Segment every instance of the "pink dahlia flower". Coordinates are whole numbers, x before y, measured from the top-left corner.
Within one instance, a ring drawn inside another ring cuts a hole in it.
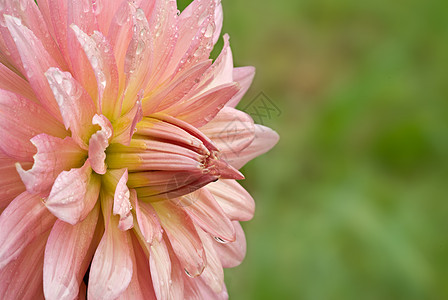
[[[250,85],[254,74],[253,67],[234,68],[227,34],[222,52],[213,63],[208,57],[218,38],[222,24],[222,10],[219,0],[196,0],[180,14],[174,0],[109,1],[37,0],[1,0],[0,6],[0,220],[0,299],[74,299],[78,298],[101,299],[218,299],[227,297],[222,268],[238,266],[245,254],[245,238],[238,221],[249,220],[253,215],[254,199],[236,182],[244,176],[238,171],[246,162],[270,149],[278,140],[277,134],[269,129],[255,124],[248,115],[234,108]]]

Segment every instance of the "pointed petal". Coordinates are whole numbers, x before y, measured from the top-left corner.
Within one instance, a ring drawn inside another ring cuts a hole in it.
[[[132,137],[135,132],[137,124],[142,120],[143,116],[141,101],[138,99],[133,108],[128,112],[117,119],[113,122],[114,136],[111,143],[119,143],[125,145],[129,145]]]
[[[93,124],[90,124],[95,112],[95,107],[93,102],[90,97],[80,84],[75,80],[69,72],[63,72],[56,68],[50,68],[45,74],[58,104],[61,112],[64,124],[66,129],[70,128],[73,138],[82,148],[87,149],[87,143],[94,130]]]
[[[261,125],[255,125],[255,138],[253,142],[246,148],[238,153],[231,152],[229,151],[223,152],[223,155],[230,164],[236,168],[239,169],[252,159],[265,153],[275,146],[279,139],[279,136],[276,132],[269,128]]]
[[[154,287],[155,293],[158,299],[162,300],[169,299],[170,291],[171,269],[171,262],[168,250],[164,240],[160,241],[154,240],[150,247],[150,254],[149,259],[150,269]]]
[[[92,239],[96,228],[99,214],[99,204],[90,213],[86,219],[74,226],[68,224],[59,220],[56,222],[51,231],[45,251],[45,256],[43,274],[45,298],[48,299],[68,300],[75,299],[78,295],[81,283],[93,255],[93,250],[91,246]]]
[[[51,115],[58,120],[62,120],[59,108],[46,78],[44,74],[50,67],[58,67],[58,65],[54,59],[46,50],[43,46],[41,41],[33,34],[33,32],[23,25],[19,19],[9,16],[5,16],[6,24],[14,40],[21,58],[23,67],[27,78],[36,95],[43,107],[49,111]]]
[[[159,217],[162,226],[167,234],[174,251],[183,267],[193,277],[200,275],[202,272],[206,262],[202,244],[192,221],[182,208],[181,208],[170,201],[162,201],[160,202],[154,202],[153,205]]]
[[[247,221],[252,219],[254,213],[255,207],[255,203],[253,199],[250,195],[238,182],[234,180],[225,179],[221,179],[216,182],[210,183],[206,188],[211,192],[215,199],[228,217],[232,220]]]
[[[106,157],[105,150],[109,145],[109,141],[113,135],[113,129],[112,125],[108,119],[103,115],[95,115],[93,118],[92,123],[100,126],[102,128],[91,136],[89,143],[89,149],[88,153],[92,168],[96,173],[101,174],[105,174],[107,169],[105,162]]]
[[[133,227],[133,217],[131,211],[132,208],[130,200],[130,192],[128,186],[127,188],[128,172],[125,168],[123,174],[118,183],[115,190],[113,210],[113,214],[120,216],[119,224],[118,226],[120,230],[125,231]]]
[[[35,96],[34,92],[28,82],[23,78],[18,75],[13,71],[4,65],[0,63],[0,89],[9,91],[22,96],[33,101],[37,102],[36,96]]]
[[[216,5],[214,17],[215,26],[215,30],[213,34],[213,44],[215,45],[219,39],[223,24],[223,10],[222,5],[220,0],[218,0],[219,4]]]
[[[57,138],[46,134],[40,134],[31,139],[32,144],[37,148],[37,154],[34,155],[34,163],[32,168],[26,171],[22,168],[21,164],[17,164],[17,170],[23,182],[27,188],[28,192],[35,193],[48,192],[53,185],[54,181],[61,172],[72,168],[76,168],[81,166],[85,157],[85,152],[81,149],[78,146],[71,137],[67,137],[64,139]]]
[[[215,250],[220,258],[223,268],[232,268],[238,266],[243,260],[246,254],[246,241],[244,232],[241,226],[236,220],[232,222],[235,227],[236,235],[236,241],[229,243],[222,243],[218,241],[214,243]]]
[[[93,299],[116,299],[120,294],[126,290],[131,280],[133,272],[133,265],[131,256],[132,248],[132,242],[128,231],[123,232],[118,229],[118,217],[111,215],[113,200],[112,195],[102,195],[102,208],[105,225],[105,231],[100,243],[95,253],[91,266],[91,270],[89,275],[88,294],[88,298]]]
[[[216,237],[226,241],[235,241],[235,233],[234,228],[230,220],[224,213],[221,208],[208,190],[209,189],[202,188],[190,194],[181,197],[177,205],[183,206],[185,210],[196,224],[198,224],[202,229]]]
[[[239,153],[251,144],[255,137],[255,127],[252,118],[247,114],[238,110],[228,107],[224,107],[216,116],[215,118],[204,126],[199,129],[211,139],[222,153]],[[226,159],[226,155],[222,155],[224,160]]]
[[[16,197],[20,194],[25,191],[25,186],[22,182],[16,170],[15,164],[16,160],[11,158],[0,151],[0,187],[1,185],[0,194],[0,211],[4,208]],[[27,167],[31,167],[32,163],[23,163]]]
[[[92,173],[88,159],[81,168],[64,171],[57,177],[52,188],[49,196],[45,204],[50,212],[52,213],[61,220],[70,224],[74,225],[83,220],[93,208],[98,198],[100,186],[100,178]]]
[[[137,199],[137,195],[135,190],[131,190],[131,202],[135,208],[137,220],[140,230],[147,243],[152,244],[155,237],[159,242],[162,238],[162,229],[158,218],[156,212],[150,203],[141,202]]]
[[[42,299],[44,298],[42,286],[42,271],[44,259],[44,252],[49,232],[48,231],[36,237],[32,243],[28,244],[18,258],[1,269],[0,274],[0,299]]]
[[[0,242],[0,269],[19,256],[23,249],[37,237],[51,228],[55,221],[55,217],[47,211],[39,196],[30,194],[28,192],[24,192],[12,201],[10,205],[5,209],[0,217]]]
[[[32,157],[35,153],[36,149],[29,140],[39,133],[46,133],[58,137],[65,137],[67,134],[62,125],[52,117],[39,105],[23,97],[7,91],[0,90],[0,149],[10,156],[22,161],[33,161]]]
[[[239,84],[241,88],[239,92],[235,95],[233,97],[226,105],[231,107],[235,107],[246,93],[250,87],[254,78],[255,74],[255,68],[250,66],[247,67],[233,68],[233,80]]]
[[[239,88],[237,84],[231,83],[214,88],[204,93],[192,98],[188,98],[162,112],[170,115],[189,123],[197,127],[203,126],[213,119],[216,115],[233,96],[238,92]]]

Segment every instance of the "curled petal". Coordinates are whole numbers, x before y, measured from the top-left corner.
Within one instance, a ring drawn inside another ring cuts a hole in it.
[[[49,196],[45,203],[49,211],[50,211],[61,220],[73,225],[84,219],[92,209],[97,201],[100,187],[100,178],[93,173],[88,159],[81,168],[61,172],[55,181]]]
[[[67,137],[64,139],[57,138],[46,134],[40,134],[31,139],[32,144],[36,147],[38,152],[34,156],[34,163],[32,168],[26,171],[22,167],[18,162],[17,165],[17,171],[26,187],[29,192],[34,193],[48,192],[51,188],[54,181],[61,172],[73,168],[81,167],[82,162],[85,158],[85,152],[75,143],[71,137]]]
[[[2,187],[0,190],[0,211],[9,204],[11,200],[12,200],[20,194],[25,191],[26,188],[16,170],[15,164],[16,160],[11,158],[0,151],[0,186]],[[28,169],[32,164],[27,162],[28,163],[23,163]]]
[[[94,251],[91,245],[97,225],[99,210],[99,204],[90,213],[86,219],[74,226],[68,224],[62,221],[58,220],[52,228],[45,251],[45,259],[43,271],[43,280],[45,299],[55,299],[68,300],[75,299],[78,295],[83,277],[93,256]]]
[[[145,240],[148,244],[152,244],[154,239],[161,241],[162,237],[162,229],[158,218],[156,212],[150,203],[140,202],[137,198],[137,194],[135,190],[131,190],[131,202],[135,208],[137,220],[140,230]]]
[[[130,200],[130,192],[128,186],[127,188],[128,173],[127,169],[125,169],[122,176],[118,182],[115,190],[113,210],[113,214],[120,216],[119,224],[118,226],[120,230],[124,231],[129,229],[133,227],[133,217],[131,211],[132,208]]]
[[[131,281],[133,270],[133,264],[131,254],[133,250],[131,237],[129,231],[122,231],[118,229],[118,217],[111,215],[112,206],[113,202],[112,195],[102,195],[102,208],[105,225],[105,231],[100,243],[96,251],[91,265],[91,269],[89,277],[88,292],[88,298],[95,299],[115,299],[125,291]]]
[[[129,145],[132,137],[136,130],[137,124],[142,120],[143,116],[141,101],[137,99],[137,101],[132,109],[113,122],[113,125],[115,133],[111,143],[119,143],[125,145]]]
[[[113,128],[110,122],[105,116],[101,115],[95,115],[93,118],[92,123],[100,126],[102,128],[91,136],[89,143],[89,157],[91,164],[92,168],[96,173],[101,174],[105,174],[107,169],[105,162],[106,157],[105,150],[109,145],[109,141],[113,134]]]
[[[9,206],[5,209],[0,217],[0,242],[0,269],[17,258],[27,245],[31,243],[36,238],[50,229],[53,225],[55,221],[55,217],[49,212],[43,204],[42,200],[39,196],[31,194],[27,192],[24,192],[14,199]]]

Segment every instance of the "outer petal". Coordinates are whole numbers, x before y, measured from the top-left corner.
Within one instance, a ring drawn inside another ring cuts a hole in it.
[[[33,32],[23,25],[19,19],[9,16],[5,16],[5,20],[8,28],[14,40],[20,55],[22,61],[23,67],[27,74],[25,74],[40,102],[57,120],[62,120],[59,109],[47,80],[43,74],[51,67],[58,67],[58,65],[51,55],[46,51],[41,42],[33,33]]]
[[[80,285],[93,255],[93,250],[91,246],[92,241],[97,224],[99,212],[99,206],[98,204],[85,220],[73,226],[59,220],[55,224],[49,237],[45,252],[45,258],[43,271],[44,277],[44,290],[46,299],[64,300],[65,299],[69,300],[74,299],[78,296]]]
[[[25,247],[33,241],[36,237],[49,230],[56,220],[53,215],[47,211],[39,196],[29,194],[28,192],[24,192],[12,201],[10,205],[5,209],[0,217],[0,269],[19,256]]]
[[[222,29],[223,23],[223,10],[222,5],[220,0],[218,0],[219,4],[216,5],[214,17],[215,26],[215,30],[213,34],[213,44],[216,44],[218,40]]]
[[[16,160],[11,158],[0,151],[0,207],[0,211],[9,204],[9,202],[19,195],[21,193],[25,191],[25,187],[20,178],[16,170],[15,164]],[[31,167],[31,163],[25,163],[26,167]]]
[[[118,217],[111,215],[112,205],[113,200],[111,195],[102,195],[102,209],[105,222],[105,232],[97,249],[91,265],[91,270],[89,275],[88,294],[88,298],[93,299],[115,299],[126,290],[131,280],[133,272],[133,265],[131,255],[133,249],[129,231],[123,232],[118,229]]]
[[[65,137],[67,134],[63,127],[41,107],[37,104],[20,96],[10,92],[0,90],[0,149],[4,151],[7,155],[15,158],[21,161],[31,161],[36,149],[29,140],[37,134],[44,132],[57,137]]]
[[[96,173],[101,174],[105,174],[107,169],[105,162],[106,156],[104,152],[109,145],[109,142],[113,134],[113,128],[110,122],[105,116],[101,115],[94,115],[92,123],[98,125],[102,128],[91,136],[89,143],[89,158],[91,162],[92,168]]]
[[[18,75],[10,69],[4,65],[0,63],[0,89],[9,91],[22,96],[27,99],[36,100],[36,97],[31,87],[27,81]]]
[[[255,138],[253,142],[246,148],[238,153],[227,151],[223,151],[223,154],[228,162],[233,166],[238,169],[245,165],[246,163],[254,158],[263,154],[270,150],[279,140],[279,136],[276,132],[269,128],[261,125],[255,125]]]
[[[252,219],[254,213],[255,207],[255,203],[253,199],[250,195],[237,181],[229,179],[222,179],[215,182],[210,183],[206,188],[211,192],[215,199],[228,217],[232,220],[247,221]]]
[[[233,80],[239,84],[241,88],[239,92],[235,95],[233,97],[226,105],[231,107],[235,107],[246,93],[250,87],[252,83],[253,79],[255,75],[255,68],[250,66],[247,67],[233,68]]]
[[[82,166],[82,162],[85,158],[85,153],[78,146],[71,137],[67,137],[64,139],[57,138],[46,134],[41,134],[32,138],[31,141],[39,151],[34,156],[35,161],[33,166],[30,170],[25,171],[20,164],[17,164],[17,171],[29,192],[34,193],[48,192],[52,186],[57,176],[63,171]]]
[[[240,224],[236,221],[232,221],[235,227],[236,235],[236,241],[229,243],[222,243],[218,241],[214,243],[215,250],[220,258],[223,268],[232,268],[238,266],[243,260],[245,256],[246,252],[246,241],[243,229],[242,229]]]
[[[89,160],[80,168],[67,171],[63,171],[56,179],[49,196],[45,204],[50,212],[52,213],[61,220],[74,225],[85,218],[92,209],[97,201],[101,184],[100,183],[100,178],[92,173]]]
[[[123,174],[119,180],[115,190],[113,210],[113,214],[120,216],[119,224],[118,226],[120,230],[125,231],[133,227],[133,217],[131,211],[132,208],[130,200],[130,193],[129,189],[126,184],[128,179],[128,173],[127,169],[123,169]]]
[[[65,128],[71,130],[72,136],[79,145],[85,149],[87,149],[87,143],[94,130],[93,125],[91,121],[95,113],[95,107],[93,102],[90,97],[80,84],[75,80],[69,72],[63,72],[56,68],[50,68],[45,74],[58,104],[61,112]]]
[[[181,264],[190,275],[194,277],[200,275],[204,268],[206,262],[202,243],[190,218],[182,209],[170,201],[153,202],[153,205],[158,215],[162,225],[179,260]]]
[[[17,259],[11,262],[0,270],[0,299],[42,299],[44,298],[42,286],[42,270],[44,259],[44,251],[49,232],[42,233],[33,242],[26,246],[23,252],[19,255]]]
[[[178,205],[184,206],[185,211],[189,214],[193,221],[200,226],[200,227],[214,236],[226,241],[235,241],[235,233],[234,228],[231,222],[208,190],[203,188],[180,198]]]
[[[214,119],[204,126],[199,129],[211,139],[222,153],[233,153],[238,154],[252,143],[255,137],[255,127],[252,118],[247,114],[238,110],[228,107],[224,107],[216,116]],[[222,158],[226,159],[227,158],[224,154]]]
[[[156,295],[158,299],[162,300],[169,299],[170,290],[171,270],[171,262],[168,250],[164,240],[160,241],[154,240],[150,247],[150,255],[149,257],[150,269]]]

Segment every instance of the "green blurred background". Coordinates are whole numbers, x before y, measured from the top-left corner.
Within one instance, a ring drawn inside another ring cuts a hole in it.
[[[257,67],[257,76],[251,89],[239,107],[246,107],[262,91],[282,112],[263,121],[281,134],[281,141],[274,150],[248,164],[244,169],[247,179],[243,184],[256,199],[257,209],[253,220],[244,224],[248,243],[247,258],[240,267],[225,271],[230,299],[448,299],[448,141],[447,137],[448,127],[448,1],[327,0],[222,0],[224,7],[224,32],[229,33],[236,66],[253,65]],[[178,1],[181,8],[191,1]]]

